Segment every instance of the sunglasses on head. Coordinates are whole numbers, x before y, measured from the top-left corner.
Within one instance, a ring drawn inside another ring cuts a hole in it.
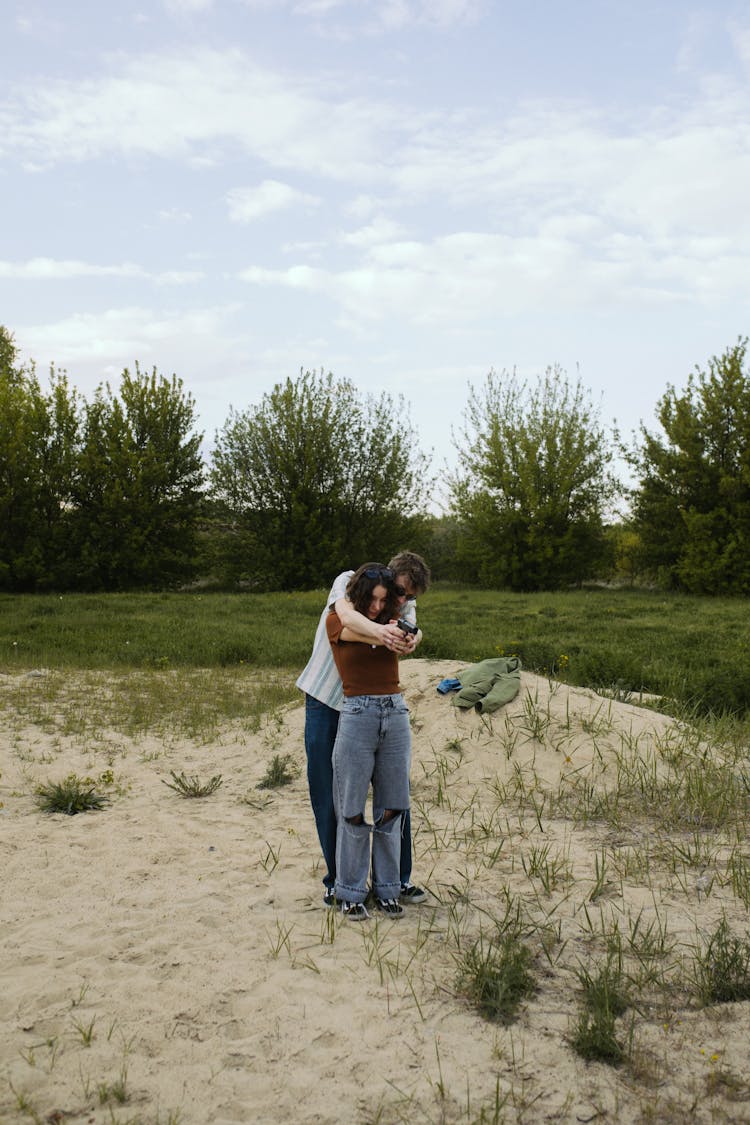
[[[381,578],[389,583],[393,583],[394,573],[391,568],[383,566],[372,566],[374,567],[369,567],[364,570],[364,576],[370,579],[376,579]]]
[[[403,586],[393,583],[395,575],[393,570],[389,567],[381,566],[383,567],[367,567],[363,573],[366,577],[372,579],[382,579],[392,585],[393,590],[397,597],[404,597],[412,601],[416,595],[409,593]]]

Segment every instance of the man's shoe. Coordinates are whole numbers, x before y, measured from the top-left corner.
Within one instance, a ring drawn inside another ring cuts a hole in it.
[[[363,903],[353,903],[342,901],[338,905],[343,916],[350,920],[361,921],[368,919],[369,917],[368,911]]]
[[[324,906],[330,908],[335,907],[337,903],[335,895],[334,888],[326,888],[323,896]]]
[[[419,904],[425,901],[427,897],[427,892],[422,888],[411,883],[401,884],[399,899],[401,903],[411,905]]]
[[[386,914],[391,917],[401,917],[404,913],[404,909],[396,899],[384,899],[375,897],[374,902],[377,909],[381,912]]]

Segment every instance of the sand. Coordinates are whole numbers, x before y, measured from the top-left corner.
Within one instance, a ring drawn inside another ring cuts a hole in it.
[[[631,1062],[618,1068],[580,1058],[569,1043],[582,1000],[577,972],[601,962],[605,943],[594,932],[612,928],[668,933],[671,951],[653,963],[667,973],[725,915],[738,934],[747,928],[747,911],[723,879],[729,840],[716,833],[713,861],[698,866],[659,863],[659,839],[647,810],[627,825],[598,822],[580,825],[549,806],[550,794],[592,770],[603,785],[618,738],[646,755],[682,736],[667,717],[631,702],[617,702],[524,673],[519,698],[489,719],[456,709],[435,685],[464,666],[458,662],[413,659],[402,663],[402,680],[412,715],[415,880],[431,888],[429,902],[409,908],[403,919],[351,923],[323,907],[320,856],[304,777],[303,707],[290,705],[252,737],[237,738],[231,724],[210,744],[118,737],[109,807],[75,816],[41,814],[32,795],[38,782],[102,770],[82,741],[31,726],[21,731],[0,711],[0,1121],[202,1123],[274,1122],[673,1121],[750,1121],[750,1003],[698,1007],[687,989],[646,997],[616,1025],[623,1041],[632,1030]],[[457,964],[482,931],[486,939],[514,909],[522,909],[537,987],[509,1025],[486,1020],[457,988]],[[204,799],[185,800],[164,785],[172,770],[224,778],[221,788]],[[269,792],[255,788],[274,753],[290,754],[300,771],[293,784]],[[614,857],[651,855],[651,875],[617,874]],[[602,854],[610,865],[592,901]]]

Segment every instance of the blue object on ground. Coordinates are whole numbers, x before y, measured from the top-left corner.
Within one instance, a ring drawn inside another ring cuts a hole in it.
[[[437,691],[442,694],[446,694],[450,692],[460,690],[461,686],[461,681],[453,678],[445,678],[437,686]]]

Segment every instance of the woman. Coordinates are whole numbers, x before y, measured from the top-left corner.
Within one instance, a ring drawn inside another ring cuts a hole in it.
[[[376,908],[394,918],[404,914],[399,902],[402,817],[409,806],[409,777],[411,741],[408,709],[399,688],[397,654],[344,626],[332,606],[326,625],[333,656],[343,684],[344,698],[333,754],[333,794],[337,820],[335,896],[343,914],[354,921],[369,918],[365,903],[369,875]],[[347,587],[347,597],[354,608],[374,622],[385,623],[397,617],[398,605],[393,571],[377,563],[367,563],[356,570]],[[371,780],[373,788],[373,825],[365,821],[365,806]]]

